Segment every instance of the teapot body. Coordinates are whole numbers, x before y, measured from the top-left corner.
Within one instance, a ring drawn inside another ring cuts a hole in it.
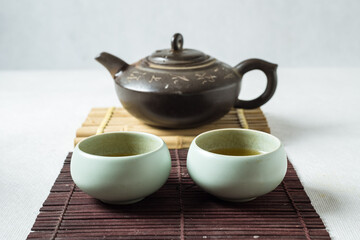
[[[115,87],[118,98],[125,109],[135,117],[152,126],[167,128],[186,128],[195,127],[215,120],[220,118],[228,112],[234,105],[240,90],[241,77],[228,65],[214,59],[211,64],[203,66],[199,66],[191,70],[174,68],[160,69],[149,68],[146,61],[142,60],[130,66],[115,78]]]

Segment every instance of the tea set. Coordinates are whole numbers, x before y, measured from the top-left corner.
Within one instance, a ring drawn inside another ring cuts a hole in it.
[[[170,49],[159,50],[131,65],[108,53],[103,52],[95,59],[107,68],[114,80],[116,92],[123,107],[135,117],[149,125],[164,128],[188,128],[206,124],[222,117],[232,108],[256,108],[267,102],[274,94],[277,83],[276,65],[259,59],[247,59],[233,68],[224,63],[197,50],[183,48],[184,39],[180,33],[173,36]],[[255,130],[235,128],[225,128],[205,132],[195,137],[189,148],[186,163],[190,177],[201,189],[223,200],[233,202],[247,202],[274,190],[281,182],[286,174],[287,162],[285,150],[279,139],[270,134]],[[146,132],[112,132],[91,136],[78,143],[73,152],[71,163],[71,176],[78,187],[87,194],[108,204],[130,204],[138,202],[157,191],[167,182],[171,169],[171,157],[165,142],[158,136]],[[265,90],[258,98],[247,101],[238,99],[242,78],[245,73],[255,69],[263,71],[267,78],[267,85]]]

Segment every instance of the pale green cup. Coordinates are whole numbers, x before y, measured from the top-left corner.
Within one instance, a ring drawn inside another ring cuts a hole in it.
[[[71,176],[78,187],[85,193],[106,203],[113,204],[131,204],[139,201],[158,190],[167,180],[170,173],[171,165],[171,159],[169,151],[165,143],[161,138],[151,134],[139,132],[113,132],[93,136],[81,141],[75,148],[71,160]],[[112,156],[114,155],[129,155],[127,156]]]
[[[228,129],[220,129],[202,133],[193,140],[189,149],[187,160],[187,168],[190,175],[194,182],[205,191],[217,197],[227,201],[240,202],[244,202],[252,200],[273,190],[280,184],[286,174],[287,166],[287,160],[285,151],[279,139],[272,135],[263,132],[246,129],[230,128]],[[263,153],[259,155],[239,156],[234,156],[213,153],[210,151],[221,148],[239,148],[243,148],[256,150]]]

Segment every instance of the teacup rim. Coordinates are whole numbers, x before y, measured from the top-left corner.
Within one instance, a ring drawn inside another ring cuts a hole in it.
[[[277,137],[271,134],[261,131],[252,129],[236,128],[222,128],[220,129],[216,129],[207,131],[202,133],[198,135],[194,138],[193,142],[196,147],[197,148],[206,153],[217,156],[234,159],[246,159],[257,158],[261,156],[265,156],[273,153],[279,150],[283,145],[280,139]],[[278,141],[279,145],[277,148],[271,151],[257,155],[238,156],[221,154],[211,152],[202,148],[197,144],[196,140],[203,135],[213,132],[222,131],[226,131],[228,130],[243,131],[254,132],[270,136],[271,137]]]
[[[124,160],[142,157],[146,156],[158,151],[166,145],[166,144],[162,138],[156,135],[149,133],[137,131],[115,131],[113,132],[108,132],[95,135],[86,138],[79,142],[76,146],[76,147],[81,154],[84,154],[91,157],[101,158],[105,159],[114,160]],[[109,156],[97,155],[89,153],[84,151],[80,148],[80,144],[89,139],[94,138],[103,135],[118,134],[122,134],[125,133],[145,135],[146,135],[154,138],[160,141],[160,146],[148,152],[143,153],[134,155],[124,156]]]

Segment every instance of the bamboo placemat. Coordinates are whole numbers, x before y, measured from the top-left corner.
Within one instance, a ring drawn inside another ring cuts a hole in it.
[[[186,161],[187,149],[176,149],[171,151],[172,161],[172,169],[168,181],[160,190],[136,204],[119,206],[107,205],[83,193],[73,182],[70,175],[70,163],[71,153],[67,156],[63,168],[42,208],[32,228],[32,232],[28,235],[28,239],[181,239],[300,239],[331,239],[322,221],[314,209],[300,182],[292,165],[288,161],[288,169],[284,181],[273,191],[250,202],[244,203],[231,203],[220,200],[204,192],[193,183],[186,169]]]
[[[143,124],[129,115],[125,110],[117,108],[94,108],[90,113],[83,125],[77,132],[75,143],[88,136],[103,132],[116,131],[137,130],[154,133],[162,137],[171,149],[172,165],[171,173],[167,182],[160,190],[136,204],[123,206],[106,205],[82,192],[73,182],[70,173],[71,152],[67,157],[61,171],[39,213],[28,239],[181,239],[330,239],[322,221],[314,209],[300,182],[292,165],[288,161],[288,169],[284,180],[274,191],[247,203],[231,203],[222,201],[204,192],[194,184],[188,174],[186,167],[186,161],[187,149],[178,149],[188,147],[192,139],[201,132],[217,128],[228,127],[238,127],[255,129],[270,132],[265,117],[260,109],[250,110],[232,110],[225,116],[216,122],[196,129],[180,130],[160,130]]]
[[[175,149],[188,148],[194,137],[203,132],[220,128],[248,128],[266,132],[270,132],[266,119],[260,108],[250,110],[236,109],[230,110],[228,114],[216,121],[206,125],[195,128],[187,129],[159,129],[145,124],[130,115],[124,108],[93,108],[80,128],[76,131],[75,145],[84,138],[97,134],[105,132],[120,131],[139,131],[151,133],[162,137],[165,142],[170,149]]]

